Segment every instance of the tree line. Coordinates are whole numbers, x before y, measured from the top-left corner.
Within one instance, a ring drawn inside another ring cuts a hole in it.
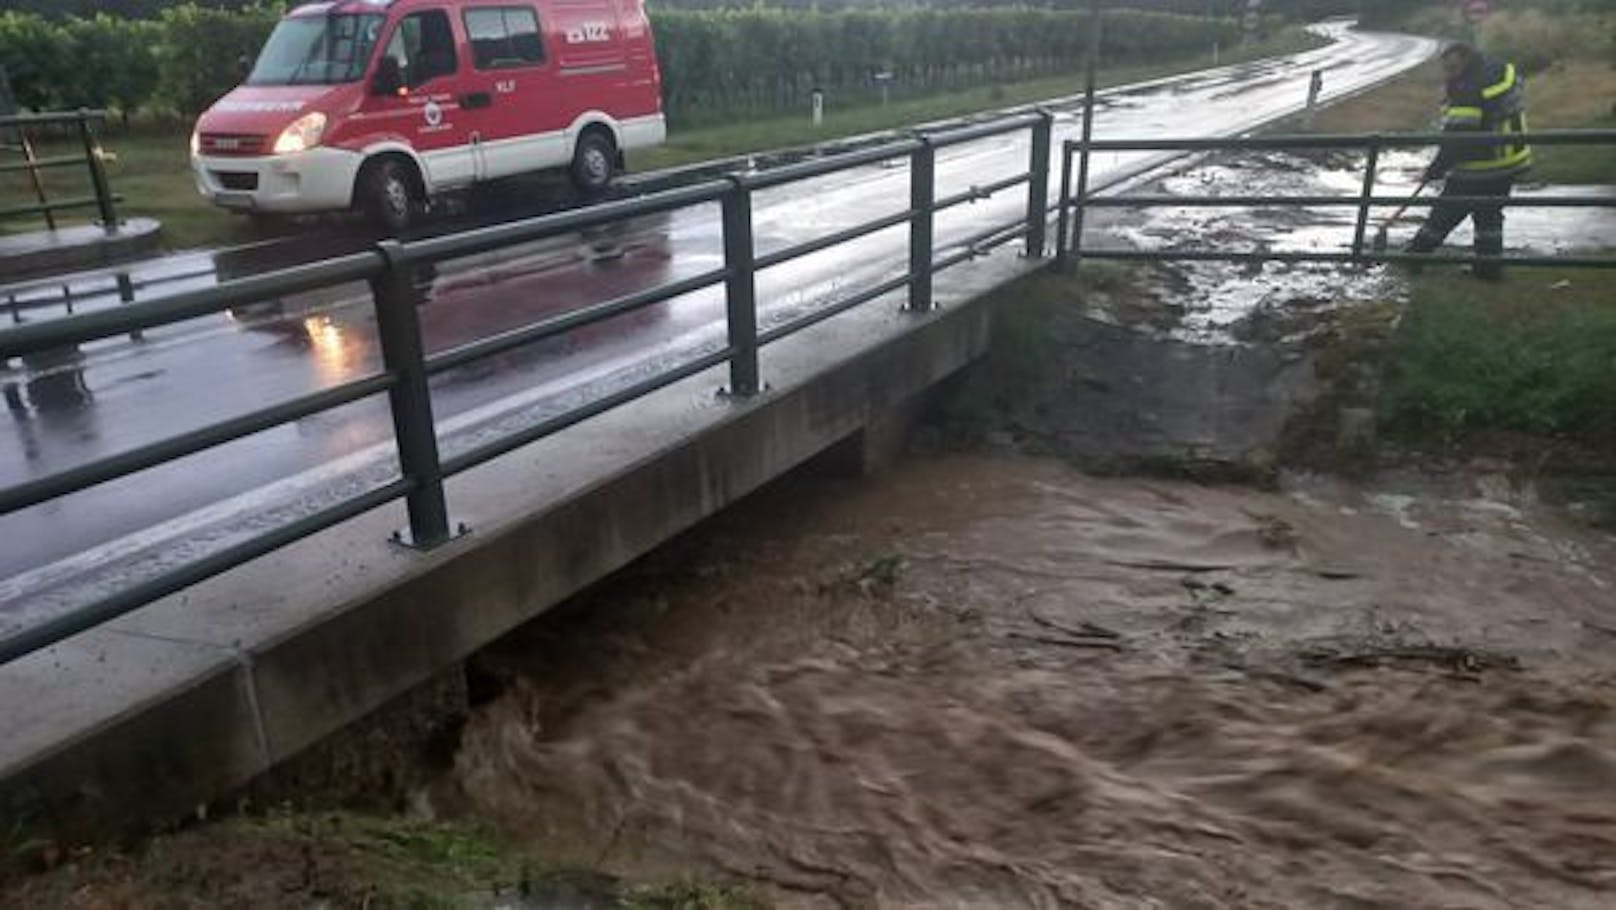
[[[813,89],[822,89],[836,103],[864,100],[879,93],[882,80],[896,94],[918,94],[1076,71],[1089,45],[1089,15],[1082,10],[1023,8],[952,9],[906,8],[791,11],[761,8],[701,11],[665,11],[652,14],[663,71],[666,106],[671,117],[692,119],[802,107]],[[1216,42],[1228,47],[1240,35],[1236,21],[1131,10],[1109,10],[1102,14],[1102,61],[1148,62],[1209,51]]]
[[[1087,8],[1090,0],[647,0],[652,10],[773,8],[835,10],[847,8],[934,8],[1015,6],[1064,9]],[[32,12],[50,17],[91,16],[101,12],[123,18],[156,18],[164,8],[180,5],[173,0],[0,0],[0,11]],[[1246,0],[1102,0],[1102,7],[1150,10],[1221,17],[1237,15],[1246,8]],[[1263,10],[1295,20],[1356,13],[1361,0],[1263,0]],[[252,6],[262,0],[192,0],[196,5],[208,8],[240,9]],[[1597,4],[1605,0],[1547,0],[1553,2]]]
[[[1088,15],[1084,10],[1020,7],[941,9],[914,7],[812,10],[753,7],[741,9],[688,10],[652,9],[669,117],[685,122],[798,108],[817,87],[842,104],[874,95],[879,80],[896,93],[919,93],[1076,70],[1088,45]],[[155,110],[189,115],[200,111],[239,80],[238,60],[255,53],[281,14],[281,4],[247,4],[233,10],[190,3],[168,3],[152,18],[128,18],[104,14],[50,18],[34,13],[0,12],[0,54],[19,104],[32,109],[110,108],[124,112]],[[1117,9],[1103,13],[1103,58],[1112,61],[1151,61],[1201,52],[1239,39],[1234,19]]]

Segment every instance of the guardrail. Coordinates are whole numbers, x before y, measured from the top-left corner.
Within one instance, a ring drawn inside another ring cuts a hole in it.
[[[81,110],[74,112],[28,114],[0,116],[0,138],[14,130],[23,161],[0,163],[0,174],[27,172],[37,202],[0,208],[0,220],[27,215],[42,215],[49,230],[57,229],[55,212],[84,208],[96,208],[102,225],[112,229],[118,225],[115,204],[120,199],[113,194],[105,167],[106,154],[91,124],[105,124],[107,117],[106,111]],[[46,169],[86,166],[94,195],[53,200],[49,197],[42,175]],[[83,153],[43,158],[38,157],[31,134],[33,127],[75,126]]]
[[[433,548],[455,537],[445,495],[444,480],[628,401],[727,362],[730,396],[744,400],[760,391],[759,348],[849,309],[903,289],[908,311],[931,310],[933,275],[998,246],[1023,238],[1027,255],[1040,258],[1046,245],[1053,116],[1040,111],[750,174],[738,174],[601,205],[418,241],[385,241],[370,250],[110,309],[0,329],[0,362],[215,314],[250,303],[352,282],[368,282],[384,365],[381,371],[152,443],[0,489],[0,514],[8,514],[213,448],[243,437],[383,393],[388,394],[400,469],[391,481],[0,639],[0,664],[16,659],[393,500],[405,500],[409,529],[400,541],[419,548]],[[698,275],[652,287],[428,355],[424,350],[412,274],[425,265],[716,201],[722,208],[723,266]],[[725,288],[727,335],[725,348],[674,367],[594,401],[453,456],[440,457],[429,380],[434,375],[715,285]],[[909,161],[910,197],[908,207],[852,227],[764,255],[756,254],[751,209],[754,192],[903,157]],[[908,224],[910,258],[905,272],[760,332],[755,286],[757,272],[881,231]],[[935,164],[938,149],[1022,130],[1032,137],[1027,170],[953,196],[937,199]],[[939,257],[933,234],[936,213],[1026,184],[1026,215],[959,241],[960,250]]]
[[[1381,151],[1393,148],[1418,148],[1450,143],[1465,146],[1532,145],[1539,146],[1616,144],[1616,130],[1601,130],[1561,130],[1512,135],[1443,133],[1308,135],[1191,139],[1111,140],[1068,140],[1063,143],[1056,244],[1058,269],[1071,270],[1081,258],[1124,260],[1251,262],[1271,261],[1358,264],[1402,262],[1475,264],[1483,261],[1500,265],[1616,268],[1616,257],[1530,256],[1487,257],[1395,252],[1367,249],[1365,241],[1372,209],[1405,206],[1423,208],[1446,204],[1484,204],[1505,207],[1579,208],[1616,206],[1616,196],[1513,196],[1508,198],[1456,196],[1375,196]],[[1104,151],[1189,153],[1256,150],[1298,151],[1341,150],[1365,152],[1365,167],[1360,192],[1355,195],[1096,196],[1087,188],[1091,153]],[[1268,250],[1146,249],[1084,246],[1082,237],[1085,214],[1089,209],[1139,209],[1159,206],[1188,207],[1354,207],[1357,211],[1350,240],[1339,252]]]

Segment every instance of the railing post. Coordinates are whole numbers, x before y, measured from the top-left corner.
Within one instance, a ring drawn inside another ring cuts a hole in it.
[[[88,111],[80,110],[78,114],[78,125],[103,227],[109,230],[117,230],[118,224],[110,184],[105,171],[102,151],[90,127],[90,117]]]
[[[919,145],[911,155],[910,175],[911,179],[909,274],[909,291],[906,309],[919,312],[929,311],[933,305],[933,258],[935,203],[935,148],[928,136],[919,136]]]
[[[1074,271],[1080,261],[1086,206],[1086,200],[1091,157],[1090,146],[1096,109],[1097,79],[1097,66],[1102,45],[1100,0],[1091,0],[1089,21],[1089,45],[1085,60],[1085,86],[1078,170],[1074,201],[1074,212],[1071,225],[1072,237],[1071,251],[1066,268]]]
[[[1377,181],[1378,161],[1380,150],[1380,135],[1376,134],[1370,138],[1366,163],[1366,167],[1356,222],[1352,250],[1353,259],[1361,262],[1370,211],[1369,200],[1372,196]]]
[[[725,287],[726,295],[728,341],[731,349],[729,394],[738,397],[754,396],[760,389],[755,274],[755,248],[752,220],[751,191],[743,176],[731,175],[732,189],[722,199],[722,224],[725,267],[728,271]]]
[[[135,291],[134,284],[128,272],[120,272],[115,276],[120,300],[123,305],[132,304],[135,300]],[[143,340],[144,335],[142,330],[137,329],[130,332],[129,336],[131,340],[138,341]]]
[[[1030,173],[1028,196],[1028,232],[1026,240],[1026,256],[1031,259],[1044,257],[1047,234],[1048,200],[1051,144],[1053,131],[1053,113],[1041,110],[1037,121],[1033,125],[1031,131]]]
[[[1091,155],[1090,148],[1091,133],[1090,128],[1091,114],[1086,113],[1083,131],[1079,149],[1079,162],[1073,203],[1074,207],[1071,226],[1072,236],[1071,250],[1068,260],[1068,269],[1075,269],[1080,262],[1085,218]]]
[[[1061,175],[1059,195],[1057,201],[1057,232],[1056,245],[1057,271],[1064,274],[1068,271],[1072,203],[1071,203],[1073,154],[1073,143],[1069,140],[1062,143],[1061,160]]]
[[[389,393],[401,474],[413,484],[406,498],[409,521],[408,537],[398,536],[401,543],[424,550],[442,544],[451,538],[427,372],[410,264],[404,260],[402,245],[394,239],[376,245],[386,264],[383,273],[371,282],[384,367],[397,378]]]

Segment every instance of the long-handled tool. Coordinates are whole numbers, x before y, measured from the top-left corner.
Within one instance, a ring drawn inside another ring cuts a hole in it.
[[[1384,253],[1388,246],[1388,232],[1391,225],[1400,219],[1412,203],[1429,184],[1429,180],[1422,180],[1414,190],[1409,201],[1405,203],[1399,208],[1378,228],[1372,244],[1372,250],[1376,253]]]

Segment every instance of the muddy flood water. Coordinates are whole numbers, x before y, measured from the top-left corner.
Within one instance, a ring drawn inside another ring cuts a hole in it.
[[[472,714],[451,773],[417,798],[420,811],[495,823],[551,857],[633,877],[685,872],[746,883],[774,907],[1389,908],[1608,908],[1616,903],[1616,540],[1566,524],[1504,478],[1478,473],[1433,482],[1419,499],[1302,478],[1275,493],[1146,479],[1095,479],[1053,460],[980,455],[923,455],[869,480],[797,477],[760,494],[481,658],[478,670],[503,688]]]

